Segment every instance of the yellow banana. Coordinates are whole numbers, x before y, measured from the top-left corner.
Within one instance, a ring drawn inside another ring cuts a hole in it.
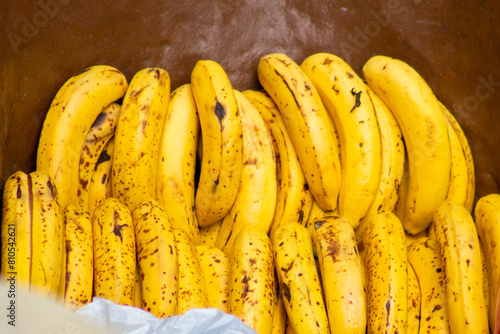
[[[275,289],[273,301],[274,301],[273,312],[272,334],[285,334],[287,325],[287,315],[283,299],[283,295],[281,289],[280,291],[278,279],[275,270],[274,275],[275,279],[274,288]]]
[[[113,156],[114,154],[114,137],[111,137],[104,148],[101,152],[93,170],[88,189],[88,210],[92,218],[95,208],[107,198],[112,197],[111,176]]]
[[[475,195],[475,172],[474,163],[470,147],[467,139],[462,129],[456,119],[444,105],[440,103],[441,108],[446,118],[448,127],[448,131],[450,142],[452,161],[450,184],[448,191],[447,198],[452,200],[464,206],[471,213]]]
[[[269,238],[266,233],[254,229],[250,227],[246,227],[241,230],[236,237],[231,255],[229,256],[230,268],[229,293],[229,312],[235,315],[242,320],[245,324],[254,329],[257,333],[266,334],[272,334],[274,303],[275,283],[272,246]]]
[[[475,225],[483,247],[489,271],[489,289],[490,293],[489,302],[489,319],[491,328],[494,328],[496,319],[496,312],[495,308],[500,282],[500,250],[498,246],[500,242],[500,194],[493,193],[482,197],[477,201],[475,209]]]
[[[335,55],[327,53],[316,53],[306,58],[300,67],[316,87],[327,110],[331,116],[339,135],[341,162],[341,184],[338,202],[339,214],[350,222],[353,227],[358,226],[359,222],[368,212],[375,198],[379,185],[381,173],[381,137],[374,106],[363,81],[349,65],[342,59]]]
[[[355,239],[353,228],[348,220],[339,216],[330,216],[316,222],[316,236],[313,242],[316,248],[321,271],[321,278],[323,282],[323,289],[330,327],[337,333],[365,333],[367,324],[366,297],[363,282],[365,274],[363,270]]]
[[[77,204],[86,210],[90,212],[89,207],[89,188],[92,175],[97,163],[99,163],[99,158],[108,141],[113,137],[121,106],[117,103],[113,103],[104,108],[102,112],[98,115],[87,134],[80,158],[79,171],[79,187],[77,191]]]
[[[363,242],[366,252],[366,264],[368,275],[367,309],[368,319],[368,333],[405,333],[408,326],[408,313],[407,296],[408,290],[407,257],[404,232],[401,222],[393,213],[385,212],[374,215],[369,219]]]
[[[171,95],[166,117],[161,136],[158,157],[157,192],[158,201],[165,209],[172,225],[177,228],[184,229],[194,240],[196,244],[200,244],[200,234],[196,214],[194,209],[195,205],[194,177],[196,165],[196,155],[199,133],[199,121],[196,106],[190,84],[185,84],[176,89]]]
[[[190,235],[182,229],[174,228],[175,241],[178,259],[179,273],[177,299],[177,314],[183,314],[191,309],[209,307],[209,302],[206,283],[203,274],[199,256],[198,256],[195,243]]]
[[[89,212],[75,205],[68,205],[65,210],[64,215],[64,220],[65,230],[63,259],[62,264],[63,268],[62,272],[64,277],[60,291],[62,292],[63,305],[71,309],[76,310],[92,301],[93,285],[93,247],[92,224]]]
[[[421,238],[408,245],[407,256],[409,265],[408,269],[412,268],[417,278],[420,288],[421,299],[420,312],[420,333],[450,333],[447,309],[446,304],[445,287],[443,265],[440,257],[438,244],[436,240],[428,238]]]
[[[236,96],[239,106],[243,131],[243,167],[241,177],[241,182],[236,199],[230,211],[224,218],[217,239],[216,246],[229,255],[235,238],[244,227],[248,226],[267,234],[271,226],[276,205],[277,192],[276,161],[271,137],[262,118],[256,109],[242,93],[235,91]]]
[[[259,82],[275,102],[281,114],[295,149],[310,190],[315,199],[324,211],[332,211],[337,208],[341,179],[341,171],[338,142],[335,126],[311,80],[306,76],[297,63],[284,54],[277,53],[265,55],[260,59],[257,70]]]
[[[91,66],[81,73],[69,79],[60,89],[54,98],[45,118],[39,140],[36,161],[36,169],[48,172],[58,190],[60,205],[63,210],[67,204],[76,202],[79,183],[79,167],[80,157],[87,133],[98,116],[105,107],[122,97],[127,88],[127,82],[125,76],[115,68],[107,65]]]
[[[175,315],[177,307],[177,295],[179,271],[178,260],[173,229],[168,216],[164,209],[155,200],[147,200],[140,203],[132,213],[135,229],[135,234],[138,264],[140,272],[141,284],[142,308],[159,318],[163,318]]]
[[[104,298],[121,305],[135,306],[135,294],[134,290],[135,286],[136,264],[136,247],[133,217],[127,207],[116,198],[108,198],[101,203],[95,210],[92,219],[92,227],[94,250],[94,296]]]
[[[419,282],[413,269],[411,265],[407,265],[408,275],[408,323],[407,334],[418,334],[420,325],[421,299],[421,293],[420,289]]]
[[[201,128],[203,150],[200,177],[195,200],[196,214],[201,227],[209,226],[226,216],[235,201],[241,177],[241,172],[243,164],[243,152],[242,127],[239,107],[230,81],[222,67],[214,61],[208,60],[199,60],[194,67],[191,76],[192,91],[196,102]]]
[[[401,128],[408,155],[409,165],[409,176],[404,215],[402,223],[406,231],[411,234],[416,234],[427,228],[432,222],[434,213],[438,207],[447,196],[450,180],[451,165],[451,154],[446,119],[442,112],[439,102],[431,89],[421,76],[405,62],[392,58],[378,55],[369,59],[363,67],[363,74],[368,84],[393,112]]]
[[[157,161],[160,138],[170,96],[170,79],[168,74],[165,70],[158,68],[146,68],[137,72],[132,79],[124,97],[123,102],[115,132],[115,144],[112,166],[112,188],[113,196],[120,200],[132,212],[138,204],[145,200],[156,199]]]
[[[276,269],[280,285],[280,289],[283,293],[283,298],[289,321],[293,330],[297,333],[329,333],[330,330],[328,321],[328,317],[322,293],[322,288],[313,253],[313,247],[311,238],[307,228],[297,223],[290,223],[280,227],[275,233],[273,241],[273,247]]]
[[[206,227],[200,228],[200,244],[202,244],[215,247],[217,239],[220,229],[222,225],[222,220],[219,221],[210,225]]]
[[[436,211],[434,219],[436,236],[444,271],[447,312],[449,319],[451,333],[473,333],[480,334],[489,332],[488,319],[488,313],[485,303],[483,285],[481,255],[477,231],[473,220],[469,212],[462,206],[449,200],[445,200]]]
[[[277,193],[276,207],[270,231],[269,231],[271,240],[276,230],[282,225],[291,222],[297,222],[304,225],[308,218],[312,206],[313,198],[303,172],[291,139],[279,110],[270,96],[266,92],[247,90],[242,93],[256,108],[259,112],[270,132],[276,157],[277,181],[278,186]]]
[[[206,285],[207,289],[207,295],[209,303],[208,307],[216,308],[224,312],[228,313],[229,287],[230,266],[229,259],[226,254],[219,249],[212,246],[204,245],[198,245],[196,248]]]

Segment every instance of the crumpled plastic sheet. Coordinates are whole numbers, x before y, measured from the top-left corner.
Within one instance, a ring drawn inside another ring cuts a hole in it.
[[[127,306],[118,305],[106,299],[100,298],[94,298],[92,302],[77,310],[76,313],[85,320],[90,322],[112,333],[135,334],[197,334],[201,333],[208,334],[258,334],[234,315],[227,314],[217,309],[212,308],[200,309],[192,309],[182,315],[161,319],[157,318],[150,313],[138,308]]]

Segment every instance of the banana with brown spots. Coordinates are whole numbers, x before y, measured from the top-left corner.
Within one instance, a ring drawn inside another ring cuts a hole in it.
[[[168,216],[164,209],[155,200],[147,200],[140,203],[132,213],[135,229],[136,246],[140,277],[142,308],[159,318],[164,318],[172,316],[176,314],[177,306],[177,296],[179,271],[177,249],[176,249],[174,232]]]
[[[109,140],[104,148],[101,152],[92,172],[88,189],[88,210],[92,218],[95,208],[107,198],[112,197],[112,185],[111,181],[112,171],[112,166],[114,151],[114,136],[109,139]]]
[[[284,54],[276,53],[263,56],[259,62],[257,70],[258,78],[261,84],[275,102],[281,114],[295,149],[309,188],[316,201],[324,211],[332,211],[336,209],[341,183],[341,169],[338,142],[335,126],[322,101],[319,94],[311,81],[294,61]]]
[[[216,242],[222,225],[222,218],[221,220],[206,227],[200,228],[200,244],[211,246],[216,246]]]

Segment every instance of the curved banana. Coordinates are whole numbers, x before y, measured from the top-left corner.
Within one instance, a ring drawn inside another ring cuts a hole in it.
[[[98,115],[87,134],[80,158],[79,171],[79,187],[77,191],[77,204],[86,210],[90,212],[89,203],[89,191],[91,178],[101,155],[102,150],[104,149],[108,141],[113,137],[121,106],[117,103],[113,103],[104,108],[102,112]]]
[[[270,230],[276,206],[277,190],[276,163],[272,139],[262,118],[257,110],[241,92],[235,91],[240,109],[243,132],[243,166],[240,185],[236,199],[230,211],[224,218],[217,238],[216,247],[222,250],[229,255],[235,238],[242,229],[248,226],[267,234]]]
[[[363,74],[368,84],[393,112],[401,128],[408,155],[409,165],[409,176],[404,215],[402,223],[406,231],[411,234],[416,234],[427,228],[432,222],[434,213],[438,207],[447,196],[450,180],[451,166],[451,154],[446,119],[442,112],[439,102],[431,89],[421,76],[407,64],[397,59],[378,55],[369,59],[363,67]]]
[[[420,326],[421,318],[421,291],[418,280],[414,271],[411,265],[407,265],[408,275],[408,323],[407,334],[418,334]]]
[[[368,306],[367,312],[368,316],[368,333],[404,333],[408,326],[408,296],[407,253],[404,232],[401,222],[392,212],[382,212],[369,219],[363,242],[366,252],[365,260],[368,274],[368,290],[367,294]]]
[[[327,312],[323,298],[323,291],[314,258],[312,240],[307,228],[297,223],[290,223],[280,227],[275,233],[273,241],[273,248],[275,261],[275,265],[284,302],[290,325],[296,333],[328,333],[330,331]]]
[[[60,89],[54,98],[45,118],[39,140],[36,161],[36,170],[46,170],[52,179],[59,193],[60,206],[63,210],[68,204],[76,202],[79,179],[79,167],[80,157],[87,133],[98,116],[105,107],[123,96],[127,88],[127,82],[125,77],[120,71],[113,67],[105,65],[91,66],[83,72],[69,79]]]
[[[200,244],[200,234],[196,214],[194,209],[195,205],[194,177],[196,166],[196,155],[199,133],[199,121],[196,106],[190,84],[184,84],[172,92],[167,110],[167,114],[160,139],[158,158],[157,187],[157,197],[159,202],[165,209],[170,219],[172,226],[183,229],[192,236],[196,244]]]
[[[275,102],[282,116],[292,142],[294,146],[309,188],[316,201],[324,211],[332,211],[337,208],[337,203],[340,189],[341,177],[341,169],[338,142],[336,130],[332,120],[322,102],[318,92],[311,81],[294,61],[284,54],[276,53],[266,55],[260,59],[257,70],[259,82]]]
[[[443,266],[440,256],[437,241],[429,238],[421,238],[409,244],[407,249],[408,269],[412,268],[417,278],[420,288],[421,299],[420,310],[420,333],[441,333],[445,334],[450,333],[447,309],[446,305],[445,286]]]
[[[176,314],[177,306],[177,296],[179,272],[178,257],[176,250],[176,243],[173,229],[167,214],[157,201],[151,200],[147,200],[140,203],[132,213],[135,229],[136,249],[141,281],[142,308],[159,318],[164,318],[172,316]]]
[[[116,198],[108,198],[101,203],[95,210],[92,219],[92,227],[94,250],[94,296],[107,299],[117,304],[135,306],[135,294],[134,290],[135,286],[136,264],[136,247],[133,217],[127,207]]]
[[[222,220],[221,220],[206,227],[204,227],[199,229],[200,237],[200,244],[203,245],[213,246],[215,247],[219,232],[221,228],[222,224]]]
[[[62,283],[60,288],[63,305],[73,310],[76,310],[92,301],[93,285],[93,247],[92,224],[89,212],[75,205],[68,205],[65,210],[64,215],[64,221],[65,231],[64,244],[65,248],[63,254],[62,264],[64,279],[60,279]]]
[[[373,103],[376,117],[380,131],[381,147],[381,169],[380,180],[375,198],[367,212],[358,225],[355,230],[356,239],[359,245],[363,239],[363,235],[366,230],[367,222],[372,216],[380,212],[394,212],[400,191],[400,187],[404,173],[405,159],[405,148],[402,136],[401,130],[393,114],[381,99],[366,85],[366,91]]]
[[[243,164],[243,147],[241,118],[238,104],[230,81],[222,67],[214,61],[208,60],[199,60],[194,67],[191,76],[191,85],[197,108],[201,127],[203,150],[200,176],[195,199],[196,214],[201,228],[212,224],[226,216],[235,201],[240,181]]]
[[[274,273],[273,252],[270,240],[266,233],[254,229],[250,227],[246,227],[239,232],[235,239],[232,252],[229,257],[230,267],[229,292],[229,313],[234,314],[250,327],[254,329],[257,333],[267,334],[272,334],[274,303]]]
[[[114,153],[114,136],[109,139],[109,140],[104,148],[101,152],[94,167],[90,180],[90,183],[88,189],[88,210],[92,218],[95,208],[107,198],[112,197],[112,186],[111,182],[113,157]]]
[[[494,327],[496,319],[495,307],[500,283],[500,250],[498,246],[500,242],[500,194],[494,193],[481,197],[476,204],[475,211],[475,225],[483,247],[489,271],[489,286],[490,293],[489,302],[490,306],[489,311],[489,315],[490,327]]]
[[[339,214],[348,220],[354,228],[367,213],[375,198],[379,185],[381,170],[381,137],[374,106],[363,81],[349,65],[342,59],[335,55],[327,53],[316,53],[306,58],[299,67],[310,79],[317,89],[326,108],[332,118],[339,135],[341,162],[341,184],[338,202]]]
[[[367,318],[366,296],[363,283],[365,273],[362,268],[361,260],[358,252],[353,229],[349,220],[339,216],[332,216],[316,222],[316,235],[314,240],[321,271],[321,278],[323,282],[323,289],[330,327],[337,333],[359,333],[363,334],[366,332]]]
[[[446,303],[451,333],[489,333],[488,318],[488,312],[485,304],[482,275],[483,273],[478,235],[474,222],[469,212],[462,206],[447,199],[437,209],[434,220],[436,236],[443,265],[445,281]]]
[[[145,200],[156,199],[156,185],[158,164],[157,160],[161,134],[170,98],[170,79],[168,74],[165,70],[158,68],[146,68],[137,72],[132,79],[124,97],[123,102],[115,132],[115,144],[112,166],[112,188],[113,196],[120,200],[132,212],[138,204]]]
[[[276,207],[270,231],[269,231],[271,240],[276,230],[282,225],[291,222],[297,222],[304,225],[309,215],[312,206],[313,198],[303,172],[291,139],[279,110],[270,96],[266,92],[247,90],[242,93],[256,108],[259,112],[270,132],[276,157],[277,181],[278,186],[277,193]]]

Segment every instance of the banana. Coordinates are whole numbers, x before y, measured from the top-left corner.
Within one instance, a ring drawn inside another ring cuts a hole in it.
[[[90,212],[89,207],[89,190],[91,178],[103,150],[109,140],[113,137],[121,106],[117,103],[113,103],[104,108],[102,112],[98,115],[87,134],[80,158],[79,171],[79,187],[77,191],[77,204],[86,210]]]
[[[488,321],[488,313],[485,303],[483,285],[481,255],[477,231],[473,220],[469,212],[461,205],[446,199],[436,210],[434,219],[436,236],[444,271],[446,299],[446,306],[449,319],[451,333],[485,333],[489,332]]]
[[[54,98],[45,118],[42,128],[37,149],[36,170],[44,170],[48,172],[58,190],[60,206],[63,210],[67,205],[76,201],[79,184],[79,167],[80,157],[87,133],[98,116],[105,107],[122,97],[126,90],[128,85],[125,77],[120,71],[113,67],[105,65],[96,65],[88,68],[81,73],[69,79],[59,90]]]
[[[496,314],[495,308],[500,282],[500,249],[497,248],[500,241],[500,194],[493,193],[482,197],[477,201],[475,209],[475,225],[483,247],[489,271],[489,289],[490,293],[489,302],[490,306],[489,311],[489,319],[491,328],[495,328]]]
[[[409,165],[409,176],[404,215],[402,223],[406,231],[411,234],[416,234],[427,228],[432,222],[434,213],[438,207],[446,198],[450,182],[451,165],[451,152],[446,119],[442,112],[439,102],[431,89],[421,76],[405,62],[392,58],[378,55],[371,58],[364,64],[362,71],[367,83],[392,111],[398,121],[402,131],[408,155]]]
[[[314,243],[318,255],[326,307],[330,326],[337,333],[365,333],[367,321],[366,304],[366,297],[363,282],[364,273],[357,247],[353,229],[351,223],[346,218],[338,216],[329,216],[315,222],[316,232]]]
[[[280,291],[277,275],[275,270],[274,274],[275,280],[274,287],[275,289],[273,301],[274,301],[273,311],[272,334],[285,334],[287,325],[287,315],[283,299],[283,295],[281,289]]]
[[[88,189],[88,210],[92,218],[95,208],[107,198],[112,197],[112,185],[111,180],[112,164],[114,152],[114,136],[109,139],[109,140],[101,152],[92,172]]]
[[[374,215],[369,219],[363,242],[366,252],[366,264],[368,275],[367,309],[368,319],[368,333],[405,333],[408,326],[408,296],[407,253],[403,228],[401,222],[393,213],[385,212]]]
[[[117,304],[135,306],[135,294],[134,290],[135,286],[136,264],[136,245],[133,218],[127,206],[115,198],[108,198],[101,203],[95,210],[92,219],[92,227],[94,250],[94,296],[107,299]]]
[[[367,94],[369,95],[373,104],[380,131],[381,147],[381,165],[380,180],[375,198],[366,214],[355,229],[356,239],[359,247],[363,239],[363,235],[366,230],[367,221],[374,215],[380,212],[394,212],[400,190],[401,180],[403,176],[405,160],[405,149],[401,131],[397,122],[393,114],[378,96],[365,84]]]
[[[418,334],[420,325],[421,299],[421,293],[420,289],[419,282],[413,269],[411,265],[407,265],[408,275],[408,323],[407,334]]]
[[[89,212],[75,205],[68,205],[64,212],[64,223],[65,229],[64,244],[65,248],[62,256],[63,276],[62,283],[60,289],[64,306],[74,310],[78,309],[92,301],[93,285],[93,247],[92,224]]]
[[[241,182],[236,199],[230,211],[224,218],[217,238],[216,247],[222,250],[229,255],[235,238],[244,227],[251,226],[255,229],[267,234],[271,227],[276,205],[277,192],[276,161],[271,137],[262,118],[257,110],[241,92],[235,91],[236,96],[239,106],[243,131],[243,167],[241,177]]]
[[[249,227],[245,227],[238,234],[235,239],[232,252],[229,257],[230,267],[229,292],[229,313],[233,314],[239,318],[247,325],[252,328],[258,333],[272,333],[274,304],[275,284],[273,253],[271,242],[267,234]]]
[[[124,97],[123,102],[115,132],[115,144],[112,166],[112,188],[113,196],[120,200],[132,212],[138,204],[145,200],[156,199],[156,186],[158,165],[157,160],[161,134],[168,104],[170,99],[170,79],[168,74],[165,70],[158,68],[146,68],[137,72],[132,79]]]
[[[174,232],[168,216],[165,210],[161,207],[159,203],[153,200],[147,200],[140,203],[132,213],[135,229],[135,235],[138,263],[140,272],[141,284],[142,308],[159,318],[164,318],[172,316],[176,314],[177,304],[177,295],[179,271]]]
[[[204,245],[213,246],[215,247],[218,235],[222,225],[222,220],[219,221],[210,225],[206,227],[200,228],[200,244]]]
[[[182,229],[174,228],[175,243],[177,252],[179,273],[177,299],[177,314],[183,314],[191,309],[209,307],[209,301],[207,291],[207,287],[200,262],[200,259],[197,253],[196,246],[191,236]]]
[[[322,288],[313,253],[312,240],[307,228],[297,223],[293,222],[282,226],[276,231],[273,241],[273,247],[276,269],[279,281],[280,289],[283,293],[283,298],[290,325],[296,333],[329,333],[330,330],[329,326],[328,317],[322,293]]]
[[[196,248],[207,289],[207,295],[209,303],[208,306],[212,308],[216,308],[224,312],[228,313],[229,287],[230,266],[229,259],[226,254],[219,249],[212,246],[204,245],[198,245]]]
[[[408,269],[412,268],[417,278],[420,288],[421,299],[420,310],[420,333],[450,333],[448,315],[446,307],[445,284],[443,266],[439,252],[439,248],[436,240],[428,238],[421,238],[408,245],[407,254],[408,263],[409,263]]]
[[[471,213],[475,195],[475,174],[474,163],[470,147],[467,139],[462,129],[456,119],[444,105],[440,103],[441,109],[446,118],[448,127],[448,131],[450,142],[452,161],[450,184],[448,191],[447,198],[452,200],[464,206]]]
[[[321,100],[319,94],[311,81],[294,61],[284,54],[275,53],[263,56],[259,62],[257,70],[259,82],[275,102],[282,116],[296,152],[311,193],[321,208],[325,211],[332,211],[336,209],[339,195],[341,179],[341,171],[338,142],[336,130],[332,120]]]
[[[184,84],[172,92],[161,136],[158,157],[157,188],[157,197],[159,202],[165,209],[172,225],[177,228],[184,229],[194,240],[196,244],[200,244],[200,234],[195,209],[194,177],[196,165],[196,155],[199,133],[199,121],[196,106],[190,84]]]
[[[341,183],[338,202],[339,214],[350,222],[354,228],[359,225],[360,220],[366,215],[375,198],[379,185],[381,170],[381,137],[374,106],[363,81],[345,61],[336,55],[325,53],[316,53],[306,58],[299,67],[310,79],[316,88],[338,131],[341,148]]]
[[[271,241],[276,230],[282,225],[291,222],[298,222],[304,225],[309,215],[312,206],[313,198],[303,172],[294,147],[278,108],[272,99],[266,92],[247,90],[242,93],[256,108],[259,112],[270,132],[276,157],[277,181],[278,186],[277,193],[276,207],[270,231],[269,230]]]
[[[196,102],[201,129],[203,150],[200,176],[195,199],[196,214],[201,227],[209,226],[226,216],[235,201],[241,177],[241,173],[243,166],[243,147],[241,118],[238,104],[230,81],[222,67],[214,61],[208,60],[199,60],[194,67],[191,76],[192,91]]]

